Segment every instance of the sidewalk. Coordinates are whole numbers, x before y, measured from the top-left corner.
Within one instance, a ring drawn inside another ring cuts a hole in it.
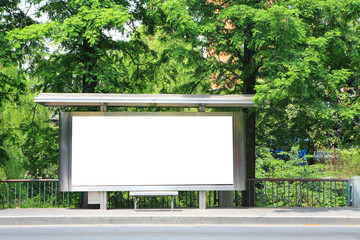
[[[245,208],[223,209],[215,208],[203,210],[195,209],[177,209],[173,212],[167,209],[140,209],[136,212],[132,209],[110,210],[59,209],[52,208],[50,209],[0,209],[0,225],[48,225],[71,224],[264,224],[301,225],[305,224],[316,225],[360,225],[360,209],[348,208]]]

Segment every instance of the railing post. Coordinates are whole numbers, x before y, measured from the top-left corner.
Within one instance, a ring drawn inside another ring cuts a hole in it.
[[[350,188],[352,188],[350,182],[351,181],[347,181],[347,206],[351,206],[352,205],[351,202],[351,193],[352,189]]]
[[[5,207],[5,183],[4,182],[2,183],[3,189],[3,199],[2,197],[3,210]]]

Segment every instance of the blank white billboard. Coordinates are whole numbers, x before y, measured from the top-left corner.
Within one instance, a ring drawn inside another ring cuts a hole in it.
[[[135,115],[117,116],[113,115],[107,116],[72,116],[71,173],[71,186],[157,186],[200,185],[234,185],[234,169],[233,116],[200,116],[186,115],[182,116],[148,115]]]

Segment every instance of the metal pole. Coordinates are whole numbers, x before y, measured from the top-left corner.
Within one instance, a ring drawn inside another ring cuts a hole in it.
[[[279,207],[279,182],[276,182],[276,206]]]
[[[199,209],[206,209],[206,191],[199,191]],[[198,109],[199,112],[205,112],[205,107],[204,105],[200,105]]]
[[[286,183],[287,182],[283,181],[284,187],[283,200],[284,198],[284,207],[286,207]]]
[[[102,191],[101,193],[100,191],[100,209],[103,210],[107,210],[107,193],[106,191]],[[100,107],[100,111],[103,112],[107,112],[107,105],[105,103],[101,103],[103,104]]]
[[[58,188],[58,182],[56,182],[55,185],[55,206],[57,206],[57,202]]]
[[[199,209],[206,209],[206,191],[199,191]]]
[[[343,198],[343,202],[342,206],[345,206],[345,201],[344,188],[344,181],[342,181],[342,192]]]
[[[311,206],[313,207],[314,203],[314,183],[312,182],[311,181],[312,185],[312,202]]]
[[[297,208],[298,203],[297,194],[298,190],[297,192],[297,181],[295,181],[295,186],[296,184],[295,188],[296,186],[296,193],[295,197],[296,195],[295,199],[296,201],[295,205]]]
[[[100,111],[103,112],[107,112],[107,105],[105,103],[101,103],[103,104],[100,106]]]
[[[19,184],[19,193],[20,191],[19,196],[19,205],[21,209],[22,199],[22,192],[21,181]]]
[[[272,186],[271,188],[272,196],[272,204],[274,207],[274,182],[273,181],[271,182]]]
[[[261,181],[260,186],[261,186],[260,190],[261,188],[261,192],[260,201],[262,207],[263,205],[263,184]]]
[[[9,197],[9,184],[7,181],[7,207],[8,209],[10,207],[10,203],[9,200],[10,202]]]
[[[51,182],[51,207],[53,207],[53,182]]]
[[[323,208],[325,205],[325,181],[323,181]]]
[[[337,189],[336,184],[337,186],[337,181],[335,181],[335,194],[334,192],[335,206],[333,207],[336,207],[337,203]]]
[[[5,183],[3,182],[2,186],[3,184],[3,199],[2,197],[3,210],[5,207]]]
[[[46,182],[44,182],[44,205],[43,205],[45,209],[46,205]]]
[[[308,181],[306,182],[307,188],[307,207],[309,207],[309,182]]]
[[[332,207],[332,181],[330,181],[330,207]]]
[[[101,193],[100,191],[100,210],[107,210],[107,193],[106,191],[102,191]]]
[[[31,207],[33,207],[34,201],[34,196],[33,198],[34,190],[34,184],[32,181],[31,195],[31,200],[32,204]]]
[[[27,184],[27,207],[29,207],[29,181]]]
[[[265,207],[267,207],[267,184],[266,180],[264,181],[265,185]]]
[[[39,182],[39,198],[38,196],[39,202],[39,209],[41,206],[41,182]]]
[[[291,201],[290,188],[290,181],[288,181],[288,197],[289,195],[288,200],[288,204],[290,208],[291,203],[292,199]]]
[[[15,205],[15,209],[17,206],[17,199],[16,201],[17,195],[17,184],[15,181],[15,199],[14,197]]]

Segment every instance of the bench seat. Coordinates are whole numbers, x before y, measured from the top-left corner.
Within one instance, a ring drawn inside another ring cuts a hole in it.
[[[175,196],[178,196],[178,191],[132,191],[129,195],[134,197],[134,210],[137,211],[137,198],[140,197],[149,197],[166,196],[171,196],[171,211],[174,211],[174,204],[173,200]]]

